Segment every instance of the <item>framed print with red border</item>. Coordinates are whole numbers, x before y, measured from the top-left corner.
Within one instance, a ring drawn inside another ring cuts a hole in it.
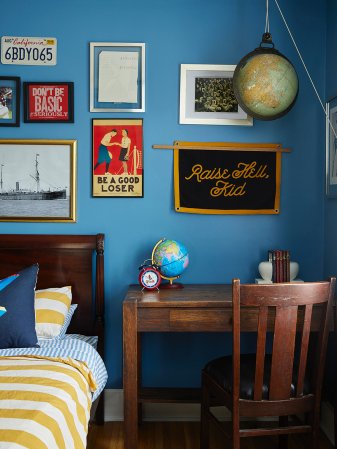
[[[143,119],[92,119],[92,193],[94,197],[143,197]]]
[[[23,82],[24,92],[24,123],[74,123],[74,82]]]

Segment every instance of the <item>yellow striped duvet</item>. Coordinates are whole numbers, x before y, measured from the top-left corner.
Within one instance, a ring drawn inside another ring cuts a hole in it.
[[[96,388],[91,372],[84,362],[79,362],[69,358],[30,356],[12,356],[8,357],[0,357],[0,449],[81,449],[86,447],[86,441],[92,396],[91,392]]]

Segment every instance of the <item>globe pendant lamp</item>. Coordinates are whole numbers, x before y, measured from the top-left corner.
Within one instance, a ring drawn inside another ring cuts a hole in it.
[[[242,58],[236,67],[233,77],[233,87],[236,98],[241,108],[248,114],[256,119],[265,120],[274,120],[288,113],[295,103],[297,97],[299,84],[297,74],[293,66],[289,60],[277,50],[275,49],[270,32],[266,31],[263,35],[260,46]],[[266,22],[269,28],[268,11],[268,2],[267,4],[267,17]]]

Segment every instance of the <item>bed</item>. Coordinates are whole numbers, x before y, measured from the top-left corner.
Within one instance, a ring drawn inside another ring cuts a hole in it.
[[[104,405],[102,392],[107,379],[106,370],[102,361],[104,350],[104,235],[43,235],[1,234],[0,239],[0,280],[33,264],[38,264],[38,270],[36,290],[45,292],[52,287],[60,289],[64,286],[71,286],[72,304],[77,304],[77,308],[63,337],[38,339],[38,347],[22,347],[6,349],[3,345],[0,351],[0,449],[38,448],[73,449],[85,448],[89,419],[98,423],[104,423]],[[22,395],[17,399],[15,395],[18,391]]]

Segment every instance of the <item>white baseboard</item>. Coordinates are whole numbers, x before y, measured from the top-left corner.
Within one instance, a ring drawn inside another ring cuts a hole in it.
[[[166,403],[162,404],[153,403],[149,404],[144,404],[143,413],[143,417],[144,421],[199,421],[200,417],[200,405],[196,404],[178,404]],[[105,392],[105,421],[123,421],[123,389],[107,389]],[[334,445],[334,413],[333,408],[328,402],[323,402],[321,410],[321,427],[324,432],[332,443]],[[221,419],[225,419],[229,417],[229,412],[228,414],[224,412],[221,416],[217,416]]]
[[[123,410],[123,389],[104,389],[104,417],[105,421],[123,421],[124,417]]]
[[[198,404],[153,403],[144,404],[143,411],[143,417],[144,421],[200,421],[200,405]],[[123,389],[107,389],[105,392],[105,421],[123,421]],[[226,417],[224,412],[219,418],[224,418],[229,417],[229,413]]]

